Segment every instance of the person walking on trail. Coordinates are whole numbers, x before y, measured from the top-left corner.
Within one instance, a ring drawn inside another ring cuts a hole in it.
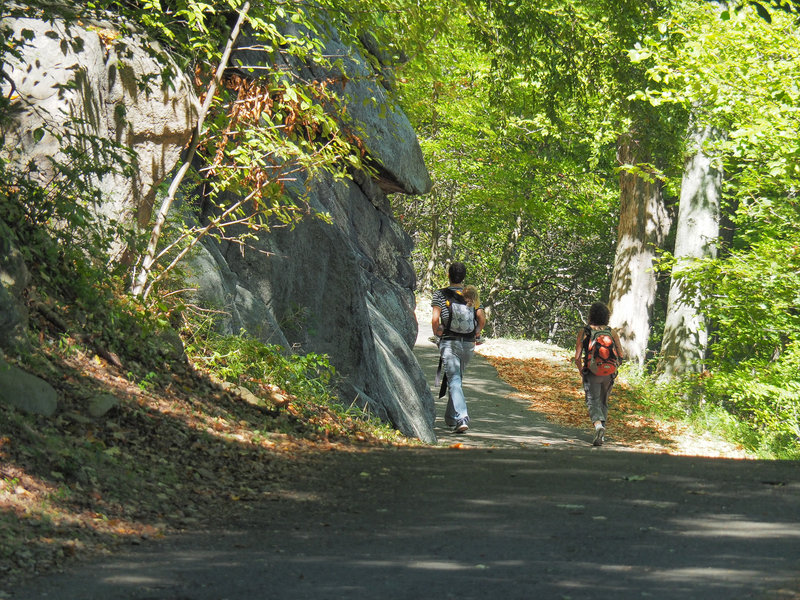
[[[464,371],[473,354],[476,342],[485,324],[485,312],[479,305],[477,290],[470,290],[469,298],[464,298],[464,280],[466,276],[466,266],[460,262],[454,262],[448,267],[449,287],[437,290],[432,295],[432,327],[434,335],[439,339],[440,362],[438,377],[444,369],[444,379],[439,395],[440,399],[447,388],[448,399],[444,417],[446,425],[452,428],[454,433],[465,433],[469,428],[470,421],[462,385]]]
[[[602,446],[605,439],[609,395],[617,374],[617,368],[624,355],[617,332],[608,326],[610,313],[606,305],[599,301],[590,306],[588,322],[578,333],[576,344],[574,361],[581,374],[588,412],[595,429],[593,446]]]

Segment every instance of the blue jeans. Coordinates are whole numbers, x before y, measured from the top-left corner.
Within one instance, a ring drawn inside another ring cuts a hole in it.
[[[469,421],[467,408],[462,386],[463,373],[473,354],[475,343],[458,340],[441,340],[439,347],[443,365],[448,381],[448,400],[445,415],[445,423],[449,426],[454,426],[461,420]]]

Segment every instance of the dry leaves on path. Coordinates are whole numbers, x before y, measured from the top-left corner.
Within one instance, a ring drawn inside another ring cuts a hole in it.
[[[743,458],[748,455],[742,449],[722,440],[716,439],[709,435],[694,433],[686,423],[660,420],[649,415],[647,409],[620,377],[612,390],[609,403],[608,431],[607,439],[610,443],[649,452]],[[591,425],[586,407],[581,380],[576,368],[564,356],[549,358],[509,358],[487,355],[487,359],[497,370],[500,377],[518,391],[518,397],[529,400],[531,410],[545,415],[551,422],[561,425],[590,429]]]

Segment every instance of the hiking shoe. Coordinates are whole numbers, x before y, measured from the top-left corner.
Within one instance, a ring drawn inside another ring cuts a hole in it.
[[[605,431],[605,427],[601,427],[597,428],[593,442],[593,446],[602,446],[604,441]]]
[[[465,433],[469,428],[468,424],[466,420],[460,420],[456,425],[454,429],[454,433]]]

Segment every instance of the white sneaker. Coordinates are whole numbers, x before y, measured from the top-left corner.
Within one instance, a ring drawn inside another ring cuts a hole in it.
[[[601,427],[596,428],[596,432],[593,443],[593,446],[602,446],[604,441],[605,427],[601,426]]]

